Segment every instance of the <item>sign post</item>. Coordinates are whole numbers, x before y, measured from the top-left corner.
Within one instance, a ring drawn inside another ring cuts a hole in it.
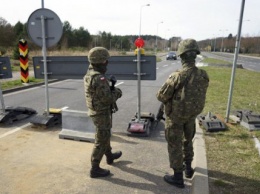
[[[33,12],[30,16],[28,20],[28,25],[27,27],[29,36],[34,43],[42,47],[42,51],[44,67],[45,92],[46,102],[46,114],[42,117],[37,118],[37,117],[33,118],[32,123],[37,124],[42,124],[46,125],[52,119],[51,115],[49,118],[49,103],[48,82],[47,59],[47,55],[46,48],[49,47],[54,46],[60,39],[62,35],[62,25],[61,21],[57,15],[52,11],[48,9],[43,8],[44,7],[44,3],[42,0],[42,8],[37,10]]]
[[[128,135],[143,136],[149,136],[150,132],[151,122],[155,121],[154,120],[154,114],[150,113],[141,113],[141,75],[142,77],[141,68],[141,61],[142,63],[141,56],[141,50],[144,45],[145,44],[143,39],[140,36],[139,38],[135,40],[135,45],[137,48],[137,79],[138,97],[137,108],[137,112],[134,118],[130,121],[127,131],[128,131]]]
[[[135,46],[136,46],[138,50],[137,55],[137,80],[138,96],[138,100],[137,105],[138,103],[137,114],[137,120],[140,121],[141,109],[141,54],[140,47],[141,49],[144,45],[145,44],[143,39],[140,36],[135,42]]]

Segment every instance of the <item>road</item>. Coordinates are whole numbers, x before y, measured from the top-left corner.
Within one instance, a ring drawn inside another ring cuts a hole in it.
[[[85,102],[84,93],[84,89],[83,80],[67,80],[63,81],[57,82],[48,85],[49,91],[49,104],[50,108],[61,108],[68,107],[68,109],[76,110],[85,111],[87,110]],[[175,61],[163,61],[157,64],[157,80],[153,81],[141,81],[141,112],[147,112],[156,113],[160,103],[156,98],[156,93],[160,87],[171,73],[177,69],[181,67],[180,60]],[[137,81],[121,80],[117,80],[117,86],[122,90],[123,94],[122,98],[119,99],[117,103],[119,110],[114,116],[114,123],[115,128],[113,130],[120,132],[125,132],[128,123],[137,111]],[[46,107],[45,86],[42,86],[7,94],[4,94],[5,106],[21,106],[25,107],[32,108],[38,112],[39,114],[43,113]]]
[[[243,68],[248,70],[260,72],[260,57],[254,57],[242,55],[238,54],[237,64],[242,64]],[[211,52],[202,52],[202,55],[212,58],[215,58],[231,62],[233,65],[234,58],[234,54],[229,53]]]

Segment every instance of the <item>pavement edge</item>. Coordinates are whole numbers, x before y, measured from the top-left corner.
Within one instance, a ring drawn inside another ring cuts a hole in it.
[[[200,128],[199,123],[199,122],[196,118],[196,133],[195,135],[193,145],[194,143],[194,155],[193,166],[195,169],[194,176],[193,174],[191,193],[194,194],[209,194],[208,174],[207,164],[206,151],[205,142],[203,136],[203,130]]]

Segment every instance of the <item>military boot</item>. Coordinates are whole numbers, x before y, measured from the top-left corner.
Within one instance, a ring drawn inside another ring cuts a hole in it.
[[[90,171],[90,177],[92,178],[105,177],[109,175],[110,173],[110,171],[105,169],[100,168],[99,165],[100,164],[96,164],[92,165],[92,167]]]
[[[185,165],[185,177],[188,178],[192,178],[193,174],[194,174],[194,170],[191,166],[191,162],[189,161],[188,163],[186,160]]]
[[[105,154],[107,158],[106,162],[107,160],[107,164],[111,165],[115,159],[117,159],[121,157],[122,156],[122,152],[120,151],[113,153],[111,152],[107,154]]]
[[[174,175],[170,176],[171,175],[166,175],[164,176],[164,180],[168,183],[173,185],[179,188],[184,188],[184,186],[183,173],[181,172],[179,173],[174,173]]]

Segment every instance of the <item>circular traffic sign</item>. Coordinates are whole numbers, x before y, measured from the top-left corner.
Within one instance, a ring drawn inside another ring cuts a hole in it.
[[[27,24],[27,28],[29,36],[33,42],[39,46],[43,46],[42,33],[43,35],[42,28],[43,30],[42,23],[42,18],[44,18],[44,25],[45,33],[46,47],[50,47],[56,44],[60,39],[62,35],[63,29],[61,21],[57,14],[50,10],[49,9],[41,8],[42,9],[35,10],[29,17]]]
[[[136,39],[135,42],[135,46],[139,48],[142,48],[143,47],[145,43],[143,39],[140,37]]]

